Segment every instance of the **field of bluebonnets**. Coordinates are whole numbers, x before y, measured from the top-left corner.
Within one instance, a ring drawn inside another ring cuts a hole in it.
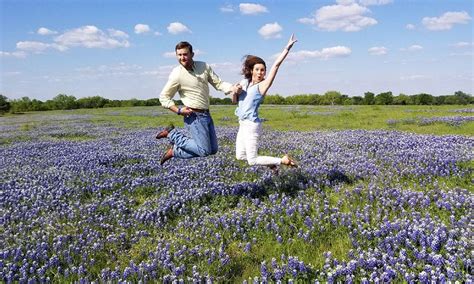
[[[473,108],[464,106],[438,107],[330,107],[264,106],[261,111],[266,120],[260,148],[261,153],[277,155],[289,153],[300,162],[297,169],[282,168],[277,176],[266,168],[252,167],[234,159],[234,142],[237,131],[237,123],[230,107],[213,107],[220,149],[217,155],[189,160],[174,159],[163,166],[159,165],[160,154],[168,147],[167,142],[154,140],[155,131],[170,121],[182,128],[179,118],[158,107],[28,113],[0,117],[0,282],[12,283],[78,282],[193,283],[327,282],[368,283],[402,282],[413,283],[473,282],[473,230],[474,226],[473,159],[474,153]]]

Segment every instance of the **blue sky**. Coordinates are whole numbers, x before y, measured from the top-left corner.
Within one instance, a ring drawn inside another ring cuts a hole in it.
[[[242,57],[249,53],[265,58],[269,67],[285,45],[292,32],[299,40],[282,66],[269,93],[284,96],[311,93],[323,94],[328,91],[335,90],[350,96],[361,96],[368,91],[376,93],[391,91],[396,95],[403,93],[409,95],[425,92],[434,95],[450,95],[459,90],[474,95],[473,56],[473,0],[279,0],[257,1],[199,1],[63,0],[0,0],[1,34],[0,57],[0,93],[13,100],[26,96],[44,101],[62,93],[78,98],[97,95],[111,99],[148,99],[158,97],[172,67],[178,65],[173,51],[176,43],[183,40],[191,42],[195,50],[195,60],[207,61],[223,80],[238,83]],[[223,97],[223,94],[213,91],[212,96]]]

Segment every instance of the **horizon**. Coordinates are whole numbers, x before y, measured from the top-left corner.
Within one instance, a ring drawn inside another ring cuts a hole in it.
[[[192,44],[195,52],[195,61],[206,61],[223,80],[233,83],[241,81],[241,58],[248,53],[264,58],[269,68],[293,32],[298,40],[282,66],[268,94],[286,97],[302,94],[323,94],[329,91],[337,91],[350,97],[363,96],[366,91],[376,94],[391,91],[394,96],[426,93],[434,96],[451,95],[458,91],[473,95],[474,91],[473,59],[474,51],[472,20],[473,2],[465,0],[447,1],[348,0],[326,1],[312,0],[284,1],[208,1],[202,2],[180,1],[66,1],[1,1],[2,17],[0,60],[0,93],[12,100],[24,97],[46,101],[62,93],[79,98],[97,96],[112,100],[149,99],[157,98],[172,68],[178,64],[173,51],[176,43],[185,39]],[[211,88],[211,96],[221,98],[226,97]]]

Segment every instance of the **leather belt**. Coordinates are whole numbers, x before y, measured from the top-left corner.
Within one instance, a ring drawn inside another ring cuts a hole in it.
[[[205,113],[209,113],[209,110],[207,109],[203,109],[189,108],[194,112]]]

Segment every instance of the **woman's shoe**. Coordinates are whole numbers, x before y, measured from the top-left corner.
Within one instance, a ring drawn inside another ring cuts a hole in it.
[[[282,159],[282,164],[287,166],[290,167],[297,168],[298,166],[298,165],[295,160],[290,157],[291,156],[285,155]]]

